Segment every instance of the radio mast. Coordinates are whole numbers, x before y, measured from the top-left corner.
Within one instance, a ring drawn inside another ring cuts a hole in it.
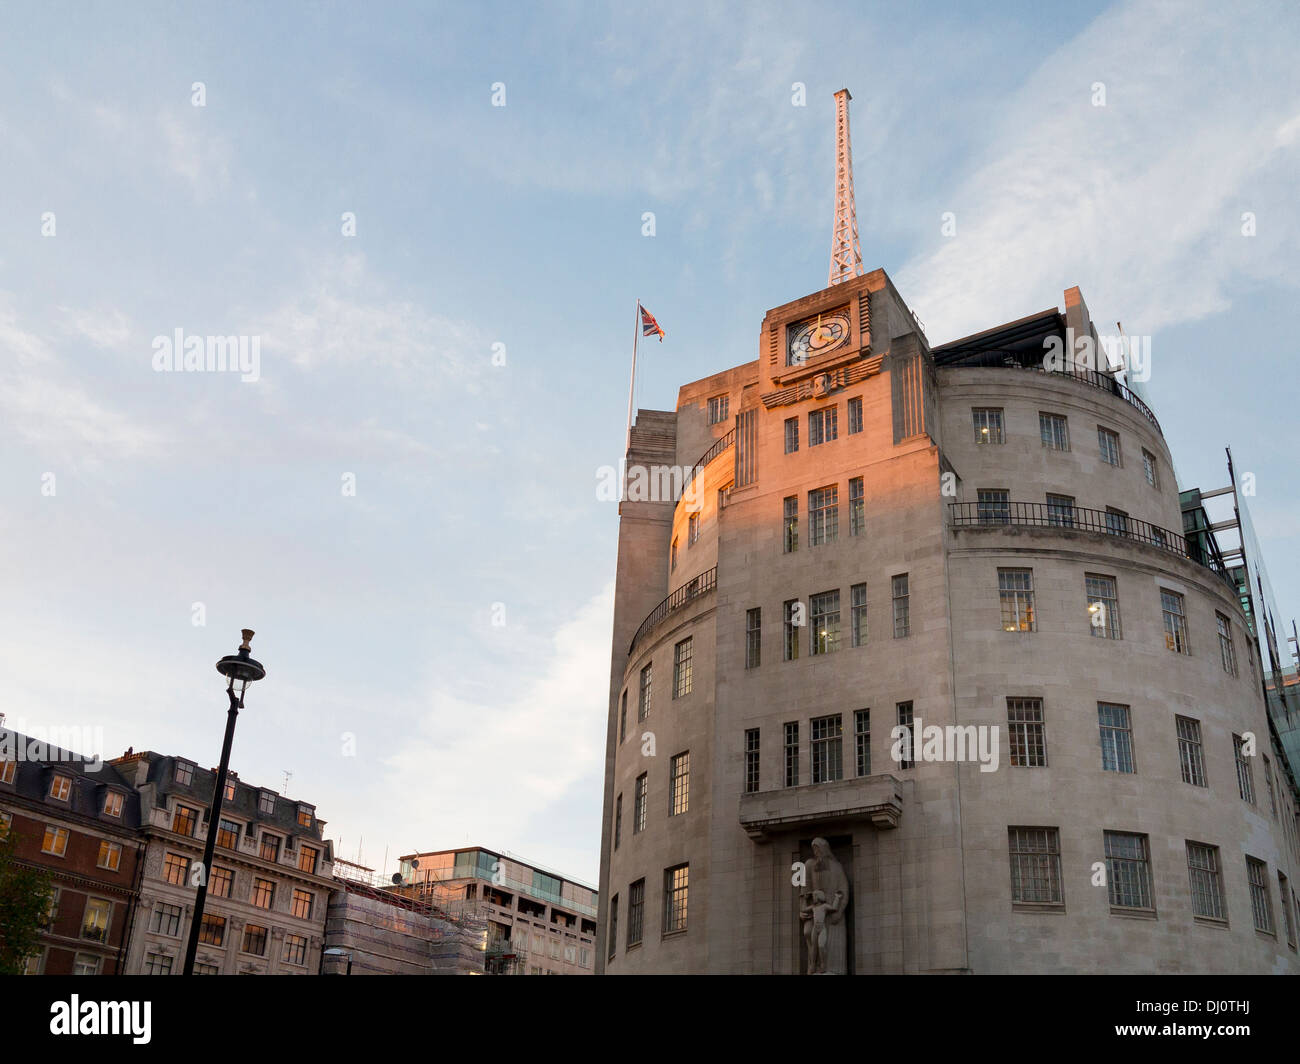
[[[846,87],[836,93],[836,179],[835,216],[828,287],[864,274],[856,216],[848,106],[852,96]]]

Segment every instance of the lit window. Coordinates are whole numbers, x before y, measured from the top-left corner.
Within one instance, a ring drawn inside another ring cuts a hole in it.
[[[11,759],[0,760],[0,783],[7,784],[12,784],[15,778],[17,762]]]
[[[1106,831],[1104,837],[1110,904],[1115,908],[1154,909],[1148,841],[1146,835]]]
[[[1059,828],[1009,827],[1008,834],[1013,902],[1021,904],[1058,905],[1063,904]]]
[[[687,914],[689,865],[682,865],[674,868],[666,869],[664,875],[664,916],[663,933],[666,934],[685,930],[687,925]]]
[[[1214,920],[1226,920],[1218,847],[1187,841],[1186,848],[1193,912],[1194,916]]]
[[[320,851],[316,848],[304,845],[299,852],[298,869],[309,874],[316,874]]]
[[[861,397],[848,399],[847,408],[848,430],[849,434],[857,434],[863,432],[863,401]]]
[[[1121,638],[1121,625],[1116,583],[1112,576],[1085,573],[1085,589],[1090,630],[1093,637],[1117,640]]]
[[[226,925],[226,917],[217,914],[205,913],[200,923],[199,942],[218,947],[224,944]]]
[[[820,718],[815,718],[810,721],[810,736],[812,784],[842,780],[842,733],[841,716],[837,714]]]
[[[1135,772],[1129,707],[1121,705],[1099,702],[1097,706],[1099,723],[1103,770],[1130,774]]]
[[[1069,440],[1067,419],[1063,416],[1039,412],[1041,444],[1044,448],[1061,451],[1069,451]]]
[[[1046,767],[1045,730],[1042,699],[1036,698],[1007,698],[1008,725],[1011,765],[1023,767]]]
[[[999,569],[998,573],[1002,628],[1008,632],[1032,632],[1036,630],[1032,569]]]
[[[974,440],[976,444],[1004,444],[1003,417],[1003,410],[999,408],[977,408],[972,410],[972,414],[974,429]]]
[[[681,815],[689,810],[689,792],[690,762],[689,751],[672,757],[670,767],[670,816]]]
[[[0,840],[7,838],[12,822],[12,815],[6,811],[0,810]]]
[[[251,898],[252,905],[269,911],[273,906],[275,885],[272,881],[260,878],[255,878]]]
[[[56,775],[52,778],[49,792],[49,796],[57,800],[67,801],[70,795],[72,782],[70,777],[62,775]]]
[[[1166,645],[1168,650],[1182,654],[1189,654],[1189,651],[1183,595],[1161,588],[1161,599]]]
[[[758,667],[761,663],[761,608],[751,608],[746,611],[746,650],[745,665],[746,669]]]
[[[894,634],[894,638],[900,638],[907,637],[910,633],[910,612],[909,579],[908,573],[892,576],[892,595]]]
[[[291,903],[291,912],[293,916],[302,919],[310,919],[313,905],[313,896],[307,891],[299,889],[293,889]]]
[[[300,805],[297,817],[297,821],[300,826],[310,828],[313,823],[313,807]]]
[[[105,795],[103,811],[105,815],[116,817],[120,817],[124,803],[124,797],[120,792],[108,791]]]
[[[1099,450],[1102,461],[1117,467],[1122,466],[1119,434],[1113,431],[1099,426],[1098,430]]]
[[[164,879],[169,883],[182,886],[187,885],[189,866],[189,859],[183,856],[171,853],[167,853],[164,859]]]
[[[97,867],[115,872],[119,870],[122,851],[122,845],[105,840],[101,840],[97,862]]]
[[[198,810],[179,804],[175,808],[173,815],[172,830],[177,833],[188,836],[193,836],[197,829],[199,814]]]
[[[65,856],[69,836],[69,832],[63,828],[47,825],[45,829],[42,847],[42,853],[58,857]]]
[[[81,937],[101,942],[106,941],[112,906],[110,902],[106,900],[92,898],[87,900],[82,924]]]
[[[674,654],[674,699],[683,697],[691,693],[693,678],[692,649],[692,638],[689,637],[675,645]]]
[[[271,862],[278,862],[280,857],[281,837],[265,832],[261,835],[260,846],[260,859]]]
[[[213,867],[209,879],[208,892],[210,896],[217,898],[230,898],[232,894],[233,874],[231,870],[217,867]]]
[[[228,802],[235,800],[236,794],[237,782],[233,779],[227,781],[224,788],[224,801]]]
[[[236,822],[222,818],[219,822],[216,840],[216,845],[228,849],[236,849],[240,829],[240,825]]]
[[[810,639],[810,652],[815,655],[831,653],[839,649],[840,637],[840,621],[839,590],[834,590],[811,596],[810,601],[811,624]]]

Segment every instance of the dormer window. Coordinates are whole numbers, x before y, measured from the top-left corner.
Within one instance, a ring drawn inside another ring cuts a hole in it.
[[[298,815],[297,819],[300,826],[310,828],[313,822],[313,807],[300,805],[298,811]]]
[[[188,762],[176,761],[174,768],[174,781],[184,786],[189,786],[192,782],[194,766]]]
[[[52,780],[49,792],[49,797],[62,801],[67,801],[70,796],[72,781],[70,777],[56,773]]]
[[[124,797],[120,792],[112,791],[108,791],[105,796],[103,811],[104,815],[120,818],[124,803]]]
[[[275,792],[262,791],[259,796],[259,813],[266,815],[273,815],[275,810],[276,798]]]
[[[224,801],[230,802],[235,799],[237,784],[235,780],[228,780],[225,786],[224,795]]]

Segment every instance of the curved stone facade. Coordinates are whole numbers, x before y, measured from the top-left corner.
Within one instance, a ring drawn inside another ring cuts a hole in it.
[[[714,457],[680,501],[624,500],[621,521],[602,857],[600,959],[606,973],[806,972],[816,900],[804,884],[814,839],[824,839],[851,886],[832,920],[846,933],[849,973],[1297,971],[1295,886],[1300,872],[1294,782],[1270,737],[1255,648],[1233,585],[1186,544],[1171,457],[1158,426],[1137,399],[1095,374],[1074,378],[1011,365],[948,364],[934,357],[882,271],[768,312],[756,361],[682,388],[676,414],[641,413],[628,464],[688,464],[735,427],[736,441]],[[792,367],[781,357],[786,329],[835,306],[855,322],[848,346]],[[1088,328],[1085,309],[1072,291],[1049,329]],[[899,760],[891,732],[908,721],[920,732],[912,763]],[[709,426],[710,400],[725,395],[737,417]],[[642,713],[641,676],[649,665],[650,696]],[[1237,758],[1236,736],[1256,742]]]

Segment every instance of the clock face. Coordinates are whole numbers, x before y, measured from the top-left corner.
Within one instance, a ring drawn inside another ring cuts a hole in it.
[[[802,365],[811,359],[847,345],[850,337],[850,322],[847,310],[835,310],[787,327],[787,366]]]

